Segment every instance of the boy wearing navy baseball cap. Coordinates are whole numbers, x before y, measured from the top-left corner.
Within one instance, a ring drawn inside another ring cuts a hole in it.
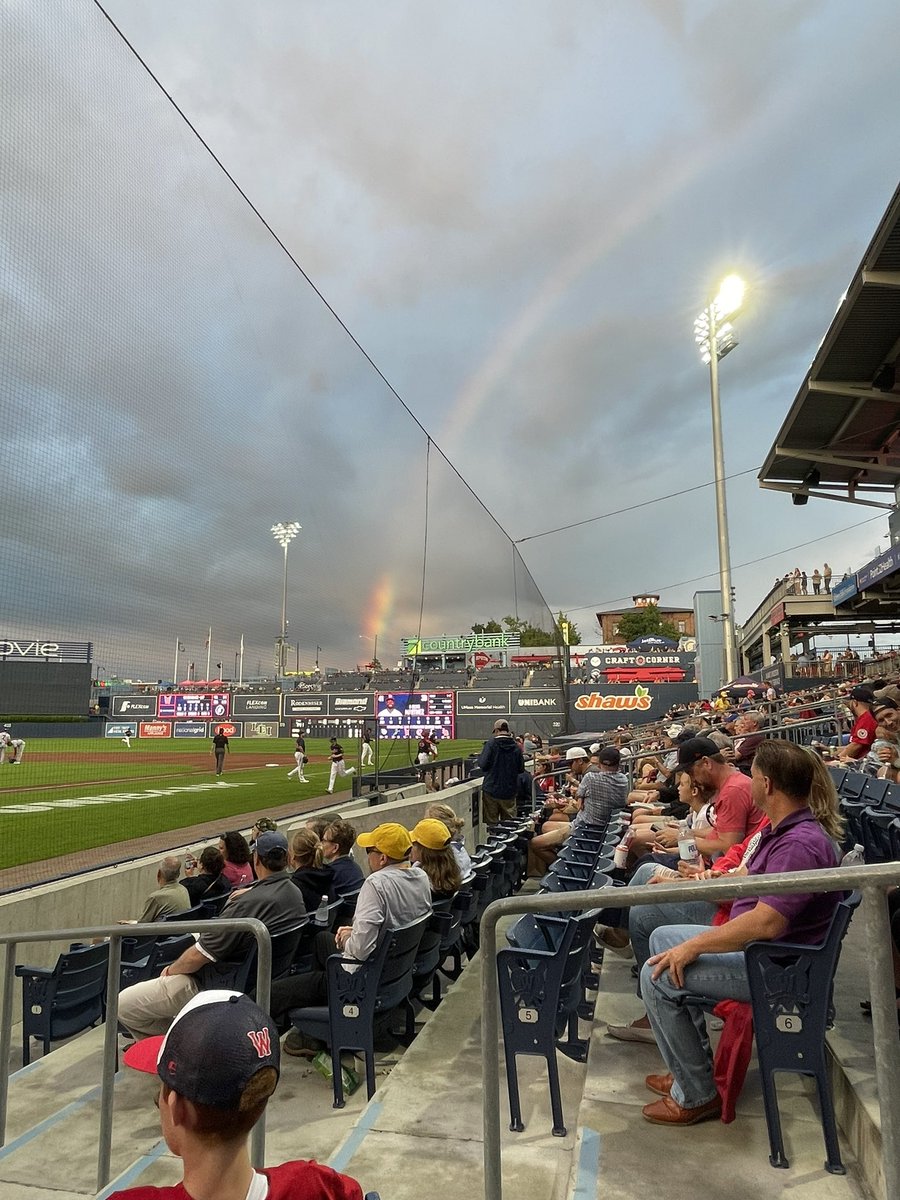
[[[294,1161],[258,1172],[251,1165],[247,1140],[277,1085],[280,1068],[279,1034],[270,1017],[245,995],[234,991],[202,990],[183,1007],[164,1036],[146,1038],[129,1048],[123,1057],[127,1066],[159,1076],[161,1083],[158,1105],[163,1136],[171,1152],[183,1160],[184,1179],[173,1187],[139,1187],[113,1193],[113,1197],[127,1197],[131,1200],[287,1200],[301,1196],[306,1200],[363,1200],[359,1183],[313,1161]]]

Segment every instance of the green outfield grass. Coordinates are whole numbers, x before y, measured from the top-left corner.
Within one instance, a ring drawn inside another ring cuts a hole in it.
[[[21,766],[0,765],[0,868],[6,868],[195,824],[217,821],[239,813],[265,814],[269,809],[325,795],[330,771],[327,739],[307,739],[307,751],[313,760],[306,767],[307,785],[286,776],[294,765],[292,740],[232,739],[221,786],[216,783],[208,741],[133,739],[131,752],[117,739],[47,739],[29,738]],[[381,769],[403,767],[414,761],[415,742],[382,741],[378,745]],[[441,741],[440,759],[464,757],[482,747],[480,741]],[[351,780],[338,779],[334,796],[337,807],[340,795],[350,793]],[[350,742],[344,741],[346,764],[358,765]],[[278,766],[252,765],[257,759]]]

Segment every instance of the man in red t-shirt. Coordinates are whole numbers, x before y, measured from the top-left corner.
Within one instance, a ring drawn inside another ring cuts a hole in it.
[[[271,1018],[244,994],[221,990],[199,991],[177,1016],[165,1036],[142,1039],[125,1052],[126,1065],[159,1076],[162,1082],[158,1103],[162,1133],[171,1152],[183,1160],[184,1180],[173,1187],[138,1187],[115,1192],[110,1200],[123,1196],[135,1200],[302,1200],[363,1200],[359,1183],[313,1161],[294,1161],[258,1172],[250,1165],[248,1135],[262,1115],[278,1081],[280,1062],[279,1034]]]
[[[726,761],[716,743],[704,736],[687,739],[679,746],[677,770],[688,772],[694,782],[702,787],[715,789],[715,828],[707,835],[694,837],[698,850],[706,858],[723,853],[757,831],[765,820],[764,814],[757,808],[752,799],[750,778]],[[677,847],[677,830],[662,830],[658,836],[659,845]]]
[[[874,692],[869,686],[857,685],[852,688],[849,694],[849,707],[854,717],[854,721],[848,744],[840,748],[836,756],[838,761],[856,760],[865,756],[871,748],[874,741],[877,724],[873,711],[875,696]]]

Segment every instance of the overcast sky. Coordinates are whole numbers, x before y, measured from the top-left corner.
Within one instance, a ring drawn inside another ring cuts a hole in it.
[[[89,0],[10,0],[0,13],[0,178],[4,207],[0,393],[4,431],[2,631],[93,639],[104,671],[169,675],[175,637],[204,670],[206,628],[213,626],[213,657],[228,671],[243,633],[247,675],[268,669],[281,614],[282,556],[267,530],[278,519],[303,523],[289,556],[289,639],[300,642],[301,665],[362,661],[376,632],[384,661],[413,633],[450,634],[518,607],[529,620],[542,612],[526,568],[550,605],[572,613],[586,642],[597,639],[593,612],[646,589],[688,607],[695,589],[716,587],[716,525],[711,487],[550,536],[534,535],[712,480],[708,377],[696,354],[691,324],[725,273],[738,270],[750,285],[737,348],[720,367],[726,454],[728,497],[738,619],[752,612],[776,574],[829,561],[839,575],[885,547],[886,520],[867,509],[760,492],[755,476],[896,184],[900,109],[896,65],[900,15],[895,0],[586,3],[572,0],[459,3],[274,0],[109,0],[109,12],[412,412],[419,429]],[[502,529],[468,496],[437,448],[452,462]],[[502,530],[521,545],[518,571]]]

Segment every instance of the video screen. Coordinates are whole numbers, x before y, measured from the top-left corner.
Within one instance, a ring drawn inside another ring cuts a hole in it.
[[[376,694],[376,716],[379,738],[418,738],[425,730],[437,738],[451,739],[455,737],[453,691],[440,692],[382,693]]]
[[[218,720],[228,717],[230,712],[230,697],[228,693],[215,694],[161,693],[158,697],[157,717],[168,719]]]

